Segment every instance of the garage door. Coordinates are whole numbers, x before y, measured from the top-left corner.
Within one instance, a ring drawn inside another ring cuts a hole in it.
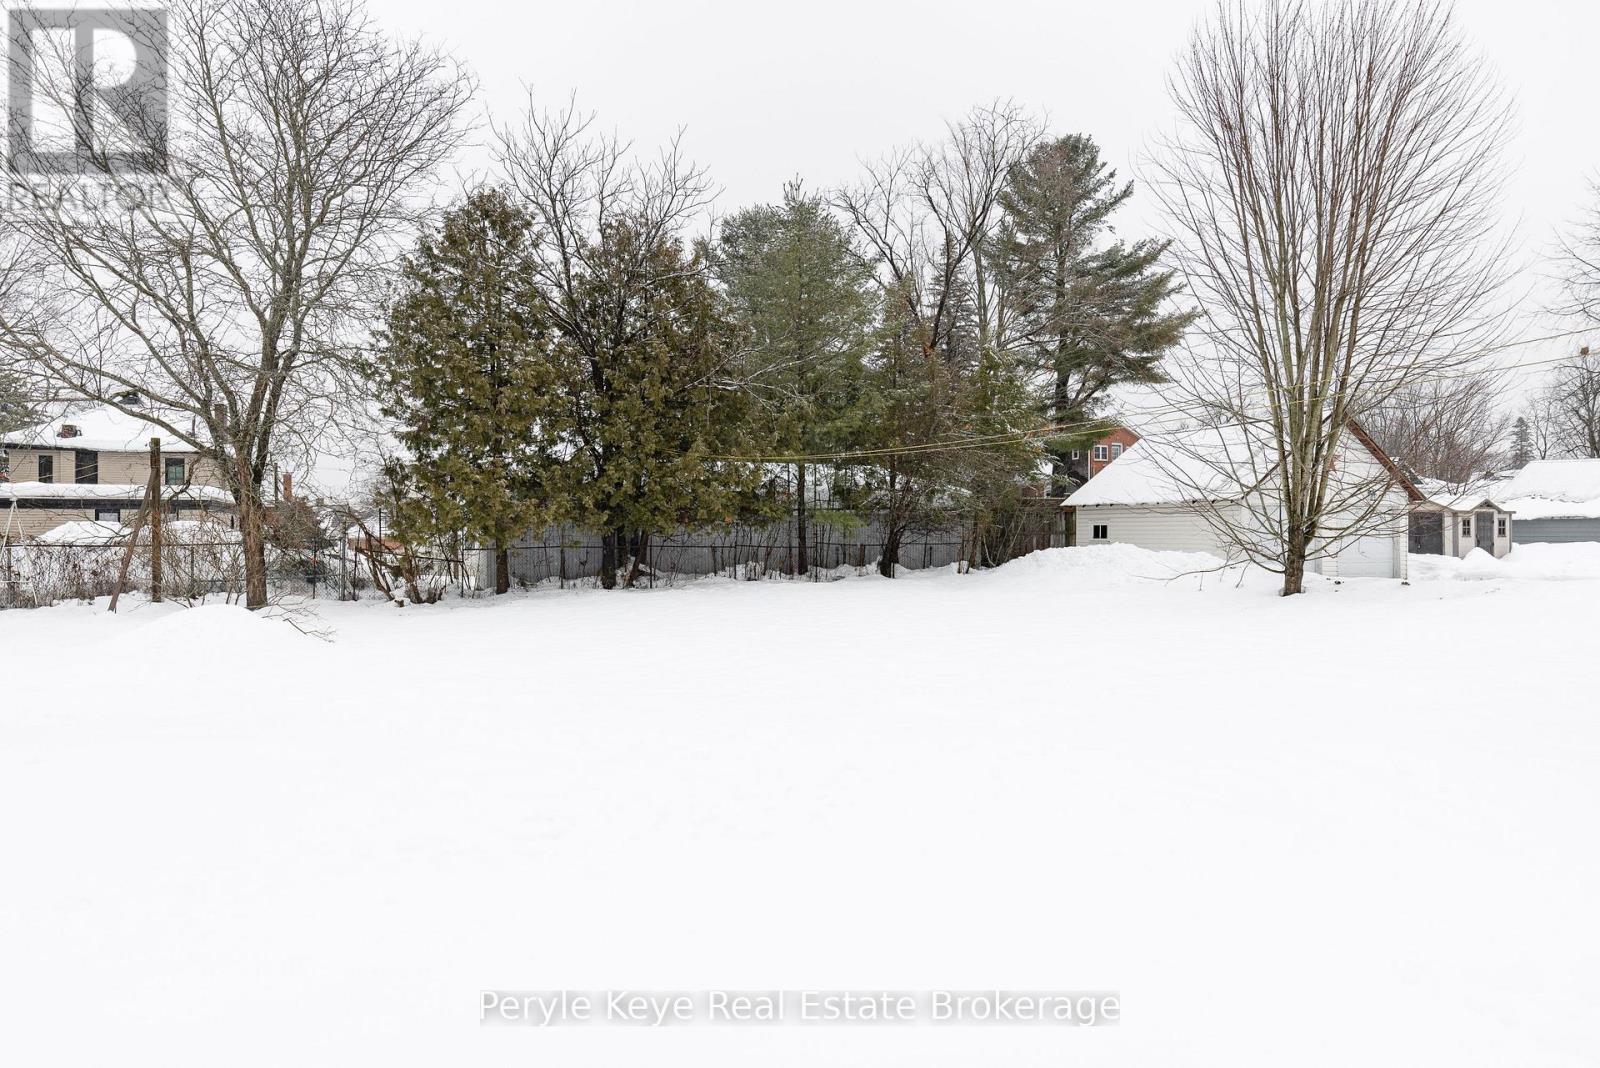
[[[1514,543],[1600,541],[1600,519],[1567,519],[1523,520],[1513,518],[1512,534]]]
[[[1391,578],[1398,577],[1394,549],[1394,538],[1390,536],[1367,536],[1358,538],[1342,547],[1338,557],[1338,573],[1340,577],[1368,577]]]

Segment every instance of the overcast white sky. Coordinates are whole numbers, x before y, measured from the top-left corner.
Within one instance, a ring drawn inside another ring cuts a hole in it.
[[[484,108],[507,118],[523,106],[527,87],[554,105],[572,91],[609,126],[649,147],[684,126],[688,148],[723,188],[719,211],[777,196],[785,179],[799,174],[813,187],[831,186],[855,176],[859,161],[914,138],[936,136],[943,122],[979,102],[1005,96],[1048,113],[1057,132],[1088,132],[1123,173],[1137,178],[1139,156],[1173,120],[1164,80],[1172,57],[1196,20],[1211,10],[1206,0],[1085,3],[823,0],[781,5],[723,0],[612,0],[596,3],[493,4],[478,0],[371,0],[373,13],[387,28],[440,43],[469,64],[481,79]],[[1596,100],[1600,95],[1600,5],[1550,0],[1464,0],[1456,10],[1465,29],[1498,69],[1519,110],[1506,215],[1517,222],[1533,286],[1557,227],[1577,214],[1600,161]],[[1135,236],[1160,229],[1149,198],[1136,197],[1123,226]],[[1549,348],[1517,354],[1519,360],[1551,356]]]

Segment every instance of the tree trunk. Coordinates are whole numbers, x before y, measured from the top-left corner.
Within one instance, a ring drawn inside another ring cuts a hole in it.
[[[797,486],[796,529],[798,542],[795,566],[795,572],[800,576],[808,573],[808,542],[806,484],[806,464],[797,464]]]
[[[895,568],[899,563],[902,532],[901,528],[895,527],[886,532],[885,540],[879,562],[879,571],[882,576],[888,578],[893,578],[895,574]]]
[[[617,572],[620,566],[620,550],[626,539],[626,533],[619,529],[613,529],[602,536],[602,556],[600,577],[602,588],[608,590],[615,589],[617,582]]]
[[[268,602],[267,577],[261,506],[254,489],[247,488],[238,501],[239,506],[245,579],[245,604],[248,609],[255,610],[265,607]]]
[[[508,594],[510,586],[509,565],[509,550],[504,541],[500,540],[495,542],[495,595]]]
[[[1284,564],[1285,563],[1282,596],[1290,596],[1303,593],[1305,568],[1308,542],[1302,531],[1292,527],[1287,540]]]

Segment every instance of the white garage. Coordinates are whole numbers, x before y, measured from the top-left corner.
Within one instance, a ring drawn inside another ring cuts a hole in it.
[[[1262,518],[1273,513],[1268,501],[1271,468],[1265,447],[1249,445],[1248,435],[1237,429],[1204,428],[1173,434],[1149,434],[1066,499],[1070,545],[1128,544],[1159,551],[1205,552],[1231,562],[1249,558],[1242,543],[1253,542],[1258,554],[1274,556],[1273,534]],[[1407,533],[1409,508],[1423,497],[1361,429],[1353,424],[1334,466],[1347,509],[1330,517],[1330,536],[1312,549],[1309,568],[1328,577],[1405,579],[1407,572]]]

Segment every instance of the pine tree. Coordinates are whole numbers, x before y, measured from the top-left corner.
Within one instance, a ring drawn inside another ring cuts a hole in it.
[[[535,240],[532,218],[499,190],[478,190],[445,216],[439,229],[424,235],[402,266],[398,293],[381,336],[375,370],[385,415],[398,422],[398,438],[409,454],[395,480],[409,487],[408,507],[398,519],[407,535],[444,539],[459,531],[495,549],[497,594],[509,590],[509,544],[542,518],[543,474],[550,461],[549,441],[538,433],[550,401],[549,334],[529,263]]]
[[[1533,460],[1533,443],[1531,430],[1525,417],[1518,416],[1512,425],[1511,442],[1510,465],[1519,470]]]
[[[1172,272],[1157,267],[1168,241],[1105,242],[1113,214],[1133,195],[1132,182],[1120,184],[1090,137],[1071,135],[1037,145],[1011,174],[999,202],[1006,216],[992,255],[993,267],[1015,316],[1006,343],[1047,382],[1043,410],[1054,425],[1084,423],[1094,416],[1108,388],[1124,383],[1156,383],[1164,380],[1158,364],[1196,315],[1170,310],[1170,300],[1181,290]],[[1085,426],[1052,442],[1054,493],[1066,491],[1066,451],[1100,432],[1096,426]]]
[[[714,270],[747,345],[743,378],[755,406],[754,414],[764,453],[804,457],[849,448],[847,432],[864,354],[871,336],[874,305],[871,268],[853,247],[850,237],[819,196],[806,195],[797,181],[785,186],[782,204],[756,206],[740,211],[724,223],[713,259]],[[793,462],[793,505],[798,547],[794,568],[799,575],[808,572],[808,481],[812,465],[802,458]]]
[[[679,240],[625,218],[608,222],[580,259],[583,267],[559,309],[563,328],[551,354],[552,375],[559,399],[548,418],[544,433],[570,447],[567,456],[546,473],[550,496],[565,519],[602,531],[602,586],[615,587],[625,556],[634,560],[622,583],[632,585],[653,535],[673,529],[733,521],[750,502],[761,473],[754,464],[727,459],[744,453],[751,445],[746,396],[738,386],[736,348],[726,306],[711,284],[704,256],[686,252]]]

